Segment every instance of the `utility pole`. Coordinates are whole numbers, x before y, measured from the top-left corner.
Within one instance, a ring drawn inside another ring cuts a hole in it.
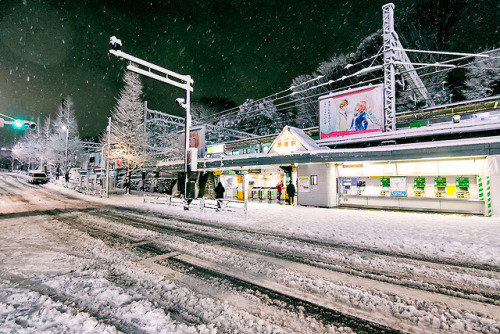
[[[191,121],[190,108],[190,94],[193,90],[192,86],[194,82],[190,75],[182,75],[167,69],[120,51],[122,44],[121,40],[116,38],[116,36],[112,36],[110,39],[110,44],[112,49],[108,52],[122,59],[126,59],[130,62],[126,69],[182,89],[186,91],[186,98],[180,98],[176,100],[177,104],[185,109],[186,113],[185,120],[185,141],[184,174],[184,197],[187,198],[188,166],[189,142],[189,137]]]
[[[108,125],[107,130],[108,144],[107,142],[108,148],[107,152],[106,165],[106,197],[109,198],[109,192],[110,188],[109,185],[110,179],[109,175],[110,155],[110,144],[111,124],[111,117],[108,117]]]
[[[396,131],[396,119],[395,115],[396,111],[396,82],[395,77],[397,68],[401,72],[404,77],[419,99],[425,101],[429,107],[435,105],[428,92],[401,44],[397,33],[394,28],[394,3],[389,3],[382,6],[383,20],[383,30],[384,80],[384,131]]]

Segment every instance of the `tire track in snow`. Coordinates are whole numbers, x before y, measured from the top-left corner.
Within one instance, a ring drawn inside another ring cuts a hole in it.
[[[123,223],[139,228],[146,228],[154,231],[171,235],[179,235],[189,240],[196,241],[204,238],[208,241],[222,241],[236,249],[248,250],[267,255],[273,256],[332,270],[381,281],[457,297],[479,301],[491,304],[500,305],[500,292],[493,287],[480,289],[471,285],[481,275],[487,279],[492,273],[483,270],[475,269],[471,277],[469,273],[470,269],[465,265],[457,267],[433,262],[403,258],[399,256],[394,257],[365,251],[360,253],[343,249],[342,260],[347,259],[345,263],[338,263],[339,259],[333,260],[311,256],[307,253],[303,255],[297,254],[296,250],[301,244],[305,248],[312,246],[330,249],[329,244],[305,241],[301,239],[252,232],[203,224],[205,228],[220,231],[217,233],[195,230],[188,227],[170,225],[166,226],[159,223],[150,222],[151,218],[133,216],[112,210],[115,212],[106,211],[98,214],[111,218],[116,222]],[[387,262],[395,261],[409,272],[396,271],[394,267],[381,271],[370,270],[368,266],[356,267],[355,263],[348,261],[354,257],[360,262],[366,261],[366,257],[375,255]],[[461,284],[438,280],[434,277],[422,277],[416,274],[423,265],[436,272],[431,274],[435,276],[442,270],[450,272],[451,279],[456,280],[461,273],[468,280]],[[296,241],[300,245],[295,248],[293,255],[275,248],[266,248],[266,245],[278,243],[282,245],[289,244]],[[232,238],[226,231],[244,234],[244,242],[231,242]],[[272,242],[264,241],[257,243],[252,236],[273,238]],[[339,247],[333,247],[332,250],[339,251]],[[175,221],[185,221],[185,220],[174,218]],[[498,275],[492,274],[499,281]],[[129,221],[123,221],[124,217]]]

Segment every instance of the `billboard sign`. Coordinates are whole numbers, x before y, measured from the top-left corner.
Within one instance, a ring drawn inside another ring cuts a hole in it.
[[[390,177],[390,195],[394,197],[405,197],[407,196],[407,192],[406,177]]]
[[[205,137],[205,133],[206,129],[205,126],[198,126],[190,128],[189,145],[190,148],[196,148],[198,153],[197,154],[198,158],[203,158],[205,155],[206,146]],[[180,144],[184,144],[184,131],[180,131],[178,139]]]
[[[344,91],[334,95],[329,94],[325,96],[319,97],[320,129],[320,139],[372,132],[379,132],[383,131],[383,120],[384,116],[383,107],[383,87],[381,85],[363,87],[355,90]]]

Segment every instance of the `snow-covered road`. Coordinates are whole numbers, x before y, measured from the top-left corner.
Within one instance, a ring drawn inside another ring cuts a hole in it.
[[[51,332],[218,333],[232,332],[255,333],[334,333],[398,331],[420,333],[439,332],[500,333],[500,246],[499,241],[500,219],[469,216],[292,207],[251,203],[248,220],[225,213],[201,213],[153,204],[143,204],[140,196],[124,195],[101,200],[52,185],[30,186],[19,176],[0,173],[0,332]]]

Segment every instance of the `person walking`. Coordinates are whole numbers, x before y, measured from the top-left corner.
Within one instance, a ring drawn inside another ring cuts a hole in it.
[[[288,195],[288,201],[290,205],[293,205],[294,203],[294,198],[296,190],[296,189],[293,183],[292,182],[287,185],[286,191]]]
[[[280,180],[277,185],[276,187],[277,191],[277,200],[279,201],[282,199],[280,199],[282,192],[283,184],[283,180]]]
[[[217,201],[217,205],[219,209],[221,208],[222,198],[224,198],[224,194],[225,190],[224,185],[223,187],[222,182],[219,182],[215,189],[215,192]]]

